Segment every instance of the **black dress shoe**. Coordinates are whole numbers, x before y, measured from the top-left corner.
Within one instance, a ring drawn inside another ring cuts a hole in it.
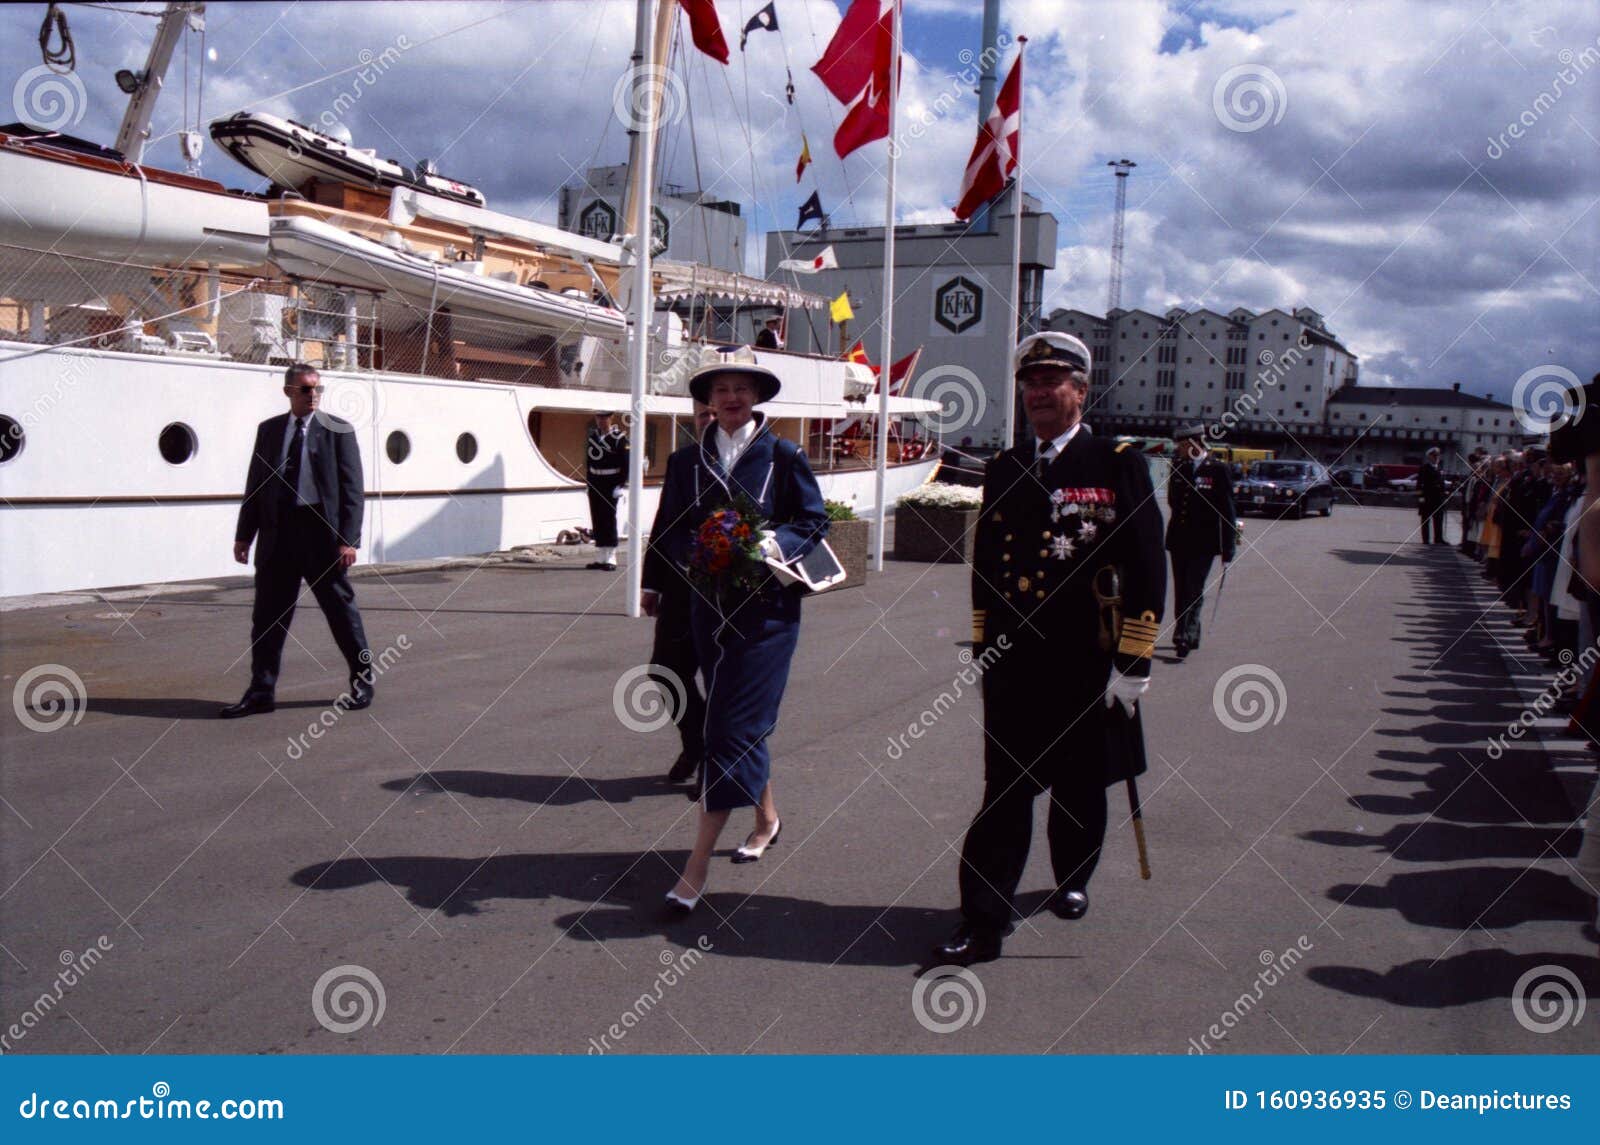
[[[700,762],[700,753],[685,749],[680,755],[672,766],[667,775],[668,782],[675,783],[687,782],[694,778]]]
[[[948,939],[932,948],[932,956],[939,963],[966,966],[995,960],[1000,957],[1002,949],[1002,934],[993,930],[977,928],[965,922],[958,926]]]
[[[275,700],[272,695],[260,693],[246,693],[238,702],[221,708],[218,714],[221,719],[232,719],[256,714],[269,713],[275,711]]]
[[[1185,659],[1188,655],[1191,649],[1186,645],[1180,645],[1182,644],[1176,646],[1176,654],[1181,659]]]
[[[1089,907],[1089,898],[1084,890],[1066,890],[1056,896],[1052,903],[1052,911],[1063,919],[1072,920],[1080,919],[1086,914]]]
[[[348,693],[347,691],[348,702],[343,705],[348,710],[362,710],[369,707],[373,701],[375,693],[372,685],[362,674],[351,677]]]

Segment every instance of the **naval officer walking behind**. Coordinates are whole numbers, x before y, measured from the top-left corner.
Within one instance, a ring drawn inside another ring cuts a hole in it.
[[[1138,769],[1111,751],[1112,703],[1130,718],[1145,689],[1166,588],[1161,516],[1143,454],[1092,435],[1080,420],[1088,397],[1091,356],[1082,340],[1048,331],[1031,336],[1019,346],[1012,364],[1035,440],[997,455],[987,467],[973,559],[974,654],[998,650],[982,679],[985,740],[985,794],[963,845],[959,877],[962,923],[933,953],[938,962],[966,965],[996,958],[1014,922],[1013,900],[1027,861],[1037,794],[1049,790],[1048,837],[1056,885],[1050,906],[1063,919],[1081,918],[1088,909],[1087,887],[1101,852],[1107,821],[1106,787]],[[1124,616],[1119,644],[1100,600],[1118,574]]]
[[[365,709],[373,699],[371,655],[346,570],[354,563],[361,540],[364,500],[363,470],[353,425],[317,409],[323,389],[317,370],[300,362],[287,369],[284,386],[290,412],[267,419],[258,428],[236,530],[234,560],[246,564],[252,542],[256,544],[255,600],[252,614],[250,687],[240,701],[219,711],[224,719],[272,711],[282,652],[303,579],[309,584],[347,664],[350,689],[340,700],[346,709]]]
[[[1237,536],[1236,509],[1228,467],[1210,457],[1203,440],[1204,426],[1197,424],[1180,428],[1174,435],[1180,454],[1169,476],[1167,491],[1169,514],[1165,547],[1170,552],[1174,592],[1175,629],[1174,642],[1180,659],[1200,646],[1204,592],[1214,558],[1220,556],[1225,567],[1234,557]]]

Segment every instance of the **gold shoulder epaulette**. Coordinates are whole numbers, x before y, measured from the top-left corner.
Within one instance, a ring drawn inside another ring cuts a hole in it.
[[[1118,651],[1123,654],[1143,658],[1153,658],[1156,639],[1159,633],[1159,626],[1153,611],[1147,609],[1137,618],[1125,617]]]
[[[1115,448],[1115,453],[1120,453],[1134,444],[1133,442],[1120,442]]]

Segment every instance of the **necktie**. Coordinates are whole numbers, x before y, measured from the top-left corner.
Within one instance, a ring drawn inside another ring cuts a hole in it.
[[[1053,443],[1042,442],[1039,442],[1035,470],[1037,476],[1042,477],[1051,459],[1051,452]]]
[[[297,504],[304,442],[304,419],[295,418],[295,429],[290,442],[282,473],[287,501],[291,505]]]

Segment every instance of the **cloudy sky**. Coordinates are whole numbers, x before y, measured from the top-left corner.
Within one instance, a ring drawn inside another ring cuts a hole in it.
[[[1126,155],[1139,163],[1129,185],[1124,306],[1313,307],[1360,357],[1364,383],[1450,385],[1506,397],[1521,373],[1549,363],[1589,377],[1600,365],[1600,7],[1591,0],[1339,3],[1257,0],[1187,3],[1128,0],[1004,0],[1002,28],[1029,36],[1023,148],[1027,185],[1060,220],[1060,242],[1045,304],[1104,311],[1114,186],[1106,161]],[[203,88],[198,43],[190,54],[187,113],[207,120],[249,107],[314,122],[344,93],[342,120],[358,143],[407,163],[434,157],[443,173],[479,186],[495,208],[554,222],[558,188],[592,163],[622,162],[627,142],[612,100],[631,49],[634,4],[625,0],[536,0],[530,3],[209,4]],[[679,73],[666,152],[670,179],[706,189],[743,203],[753,223],[752,253],[766,229],[792,226],[798,201],[818,189],[836,225],[882,222],[884,143],[869,145],[841,164],[829,143],[839,112],[809,69],[840,19],[841,2],[777,0],[781,33],[757,32],[741,54],[736,30],[763,5],[755,0],[718,0],[734,53],[728,69],[688,52]],[[905,122],[927,123],[900,158],[899,211],[901,221],[949,221],[976,124],[976,99],[963,72],[980,43],[980,0],[907,0]],[[117,11],[68,5],[82,94],[69,93],[72,133],[111,143],[124,106],[111,75],[142,62],[155,22],[119,0]],[[40,80],[37,35],[45,4],[0,8],[0,76],[9,82],[15,119]],[[180,168],[175,135],[185,116],[183,56],[177,57],[159,108],[152,163]],[[264,182],[209,146],[202,172],[231,186],[258,188]],[[798,185],[792,171],[803,131],[818,162]],[[367,88],[354,69],[388,51],[392,63]],[[794,107],[783,100],[786,65],[797,88]]]

